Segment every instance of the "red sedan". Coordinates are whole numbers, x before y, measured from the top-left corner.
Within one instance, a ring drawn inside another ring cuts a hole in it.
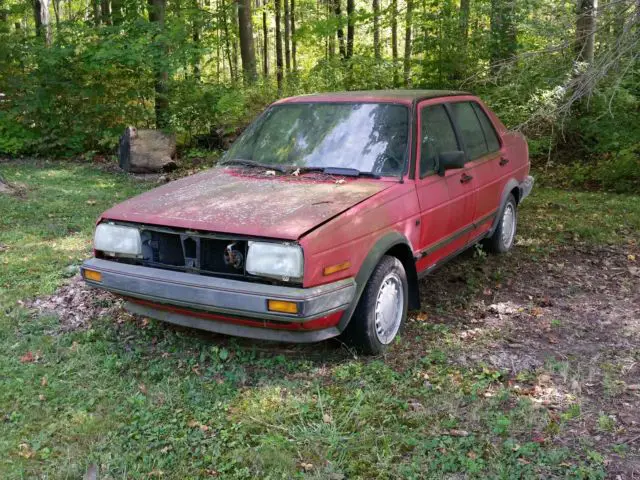
[[[365,352],[377,354],[394,340],[406,319],[408,308],[419,308],[419,278],[481,240],[491,251],[506,252],[513,246],[517,223],[517,207],[532,190],[527,142],[521,134],[510,132],[478,98],[465,92],[396,90],[321,94],[287,98],[274,103],[241,135],[216,168],[170,183],[126,201],[105,212],[98,221],[94,241],[95,257],[85,262],[82,269],[86,283],[126,297],[131,312],[177,324],[233,335],[292,342],[313,342],[341,335]]]

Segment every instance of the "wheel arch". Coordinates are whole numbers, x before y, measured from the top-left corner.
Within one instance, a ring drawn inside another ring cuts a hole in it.
[[[520,200],[521,193],[520,188],[520,183],[515,178],[511,178],[507,183],[503,189],[500,199],[499,207],[497,213],[490,230],[487,234],[487,236],[491,236],[494,232],[497,227],[502,215],[505,205],[510,194],[513,194],[517,205],[519,204]]]
[[[348,324],[369,280],[375,268],[383,257],[386,255],[394,256],[402,263],[406,273],[409,289],[409,309],[419,308],[420,302],[418,279],[413,253],[409,242],[405,236],[398,232],[390,232],[380,238],[370,250],[362,264],[358,273],[355,278],[357,287],[356,293],[352,303],[341,319],[339,326],[339,330],[343,331]]]

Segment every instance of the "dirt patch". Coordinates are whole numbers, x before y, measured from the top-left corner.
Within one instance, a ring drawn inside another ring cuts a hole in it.
[[[466,367],[488,366],[506,373],[509,385],[551,412],[562,412],[572,407],[576,417],[561,419],[557,413],[552,413],[558,424],[552,442],[580,449],[594,449],[611,452],[606,458],[608,474],[615,478],[635,478],[640,475],[640,317],[640,260],[638,245],[630,244],[623,247],[601,247],[567,246],[549,254],[533,254],[523,246],[506,256],[456,260],[425,280],[423,291],[423,308],[431,322],[449,324],[463,346],[450,361]]]
[[[88,287],[79,274],[70,279],[53,294],[49,296],[39,297],[34,300],[22,303],[26,308],[33,309],[37,315],[53,315],[59,318],[61,331],[68,331],[89,328],[92,321],[101,317],[108,316],[113,318],[122,315],[126,315],[122,307],[124,301],[110,293]]]

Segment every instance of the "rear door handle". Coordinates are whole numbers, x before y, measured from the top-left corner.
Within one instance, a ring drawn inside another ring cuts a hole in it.
[[[473,178],[473,177],[465,173],[464,172],[461,176],[460,181],[461,184],[464,184],[470,182]]]
[[[509,159],[505,158],[506,157],[501,157],[499,163],[500,166],[504,166],[508,164],[509,163]]]

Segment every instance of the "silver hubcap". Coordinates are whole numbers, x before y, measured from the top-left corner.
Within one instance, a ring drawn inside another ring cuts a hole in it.
[[[510,203],[507,203],[503,214],[502,223],[502,241],[505,248],[509,248],[513,242],[515,231],[515,219],[516,219],[514,206]]]
[[[395,337],[399,329],[402,319],[404,300],[404,293],[400,277],[396,273],[392,272],[386,276],[382,282],[377,296],[375,312],[375,327],[378,340],[383,344],[389,344]]]

